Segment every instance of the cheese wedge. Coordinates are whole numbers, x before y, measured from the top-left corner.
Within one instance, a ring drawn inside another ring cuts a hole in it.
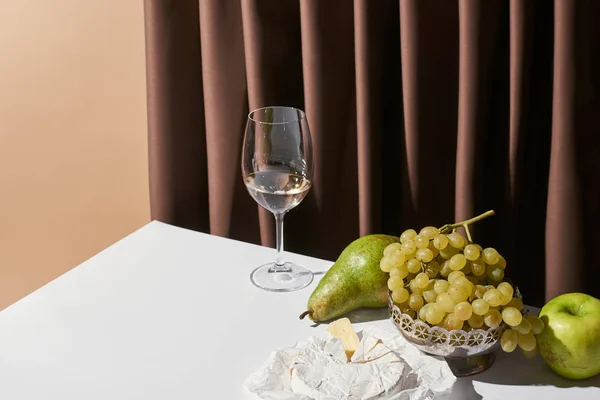
[[[358,336],[354,330],[348,318],[342,318],[333,322],[329,325],[327,329],[333,337],[338,338],[342,341],[348,359],[349,361],[356,350],[359,344],[359,340]]]

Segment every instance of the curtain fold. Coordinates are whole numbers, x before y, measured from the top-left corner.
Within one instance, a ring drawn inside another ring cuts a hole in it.
[[[174,224],[204,231],[209,229],[209,216],[206,138],[202,70],[200,54],[198,2],[187,0],[176,3],[168,1],[145,1],[148,115],[150,196],[152,216]]]
[[[249,111],[267,105],[281,104],[302,108],[304,104],[302,82],[302,58],[299,49],[301,45],[300,18],[300,11],[297,3],[291,2],[282,2],[275,0],[242,0],[242,9],[246,74],[248,82],[248,93]],[[275,246],[275,230],[273,214],[258,206],[260,231],[260,237],[263,245]]]
[[[458,75],[459,61],[458,44],[458,3],[439,0],[410,0],[400,2],[400,41],[402,64],[400,70],[403,89],[405,150],[399,149],[395,157],[401,161],[405,156],[408,182],[405,188],[410,194],[409,202],[403,209],[403,218],[410,216],[407,223],[412,226],[439,225],[439,221],[454,219],[454,206],[457,129],[457,114],[459,94]],[[402,219],[396,223],[404,224]]]
[[[376,161],[381,149],[381,141],[379,135],[382,126],[379,112],[381,108],[382,82],[380,78],[383,73],[382,65],[386,49],[379,44],[384,40],[385,32],[385,25],[378,22],[385,19],[386,13],[393,10],[384,2],[374,2],[366,0],[355,0],[354,5],[354,39],[355,47],[354,51],[355,71],[356,106],[357,160],[358,218],[359,236],[382,230],[378,216],[381,211],[381,173],[376,167]]]
[[[285,216],[286,250],[334,260],[349,242],[370,233],[400,234],[405,228],[440,225],[494,209],[497,215],[474,226],[475,241],[498,248],[510,262],[506,273],[520,288],[529,304],[539,305],[559,293],[578,290],[600,296],[594,247],[600,239],[595,225],[600,219],[600,27],[600,2],[589,0],[361,0],[303,1],[252,0],[145,0],[151,199],[152,218],[176,225],[268,246],[274,246],[274,216],[257,206],[244,188],[240,170],[241,143],[248,110],[268,105],[288,105],[305,109],[312,133],[315,155],[315,174],[311,190],[301,205]]]

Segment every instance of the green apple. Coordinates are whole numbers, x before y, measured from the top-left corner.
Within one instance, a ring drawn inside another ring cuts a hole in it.
[[[585,379],[600,373],[600,300],[584,293],[568,293],[556,297],[549,301],[541,310],[539,316],[545,324],[543,331],[536,336],[540,354],[547,364],[560,376],[571,379]]]

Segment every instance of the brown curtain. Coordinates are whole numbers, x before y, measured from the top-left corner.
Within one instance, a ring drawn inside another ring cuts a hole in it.
[[[597,225],[600,221],[600,0],[145,0],[152,218],[188,228],[270,246],[274,243],[274,217],[258,208],[243,186],[240,167],[241,143],[248,110],[267,105],[290,105],[306,110],[314,140],[316,169],[312,190],[304,202],[285,217],[286,250],[333,260],[348,243],[362,235],[377,232],[397,235],[407,227],[438,226],[494,209],[498,215],[475,225],[476,242],[498,248],[510,262],[506,273],[521,288],[527,303],[538,305],[560,293],[580,290],[600,297],[600,259],[595,251],[600,241]],[[240,266],[241,274],[255,266]]]

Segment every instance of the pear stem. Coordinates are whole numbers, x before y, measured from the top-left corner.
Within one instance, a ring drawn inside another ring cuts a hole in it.
[[[308,310],[304,311],[304,312],[300,314],[299,319],[303,319],[308,315],[312,315],[314,311],[312,310]]]

